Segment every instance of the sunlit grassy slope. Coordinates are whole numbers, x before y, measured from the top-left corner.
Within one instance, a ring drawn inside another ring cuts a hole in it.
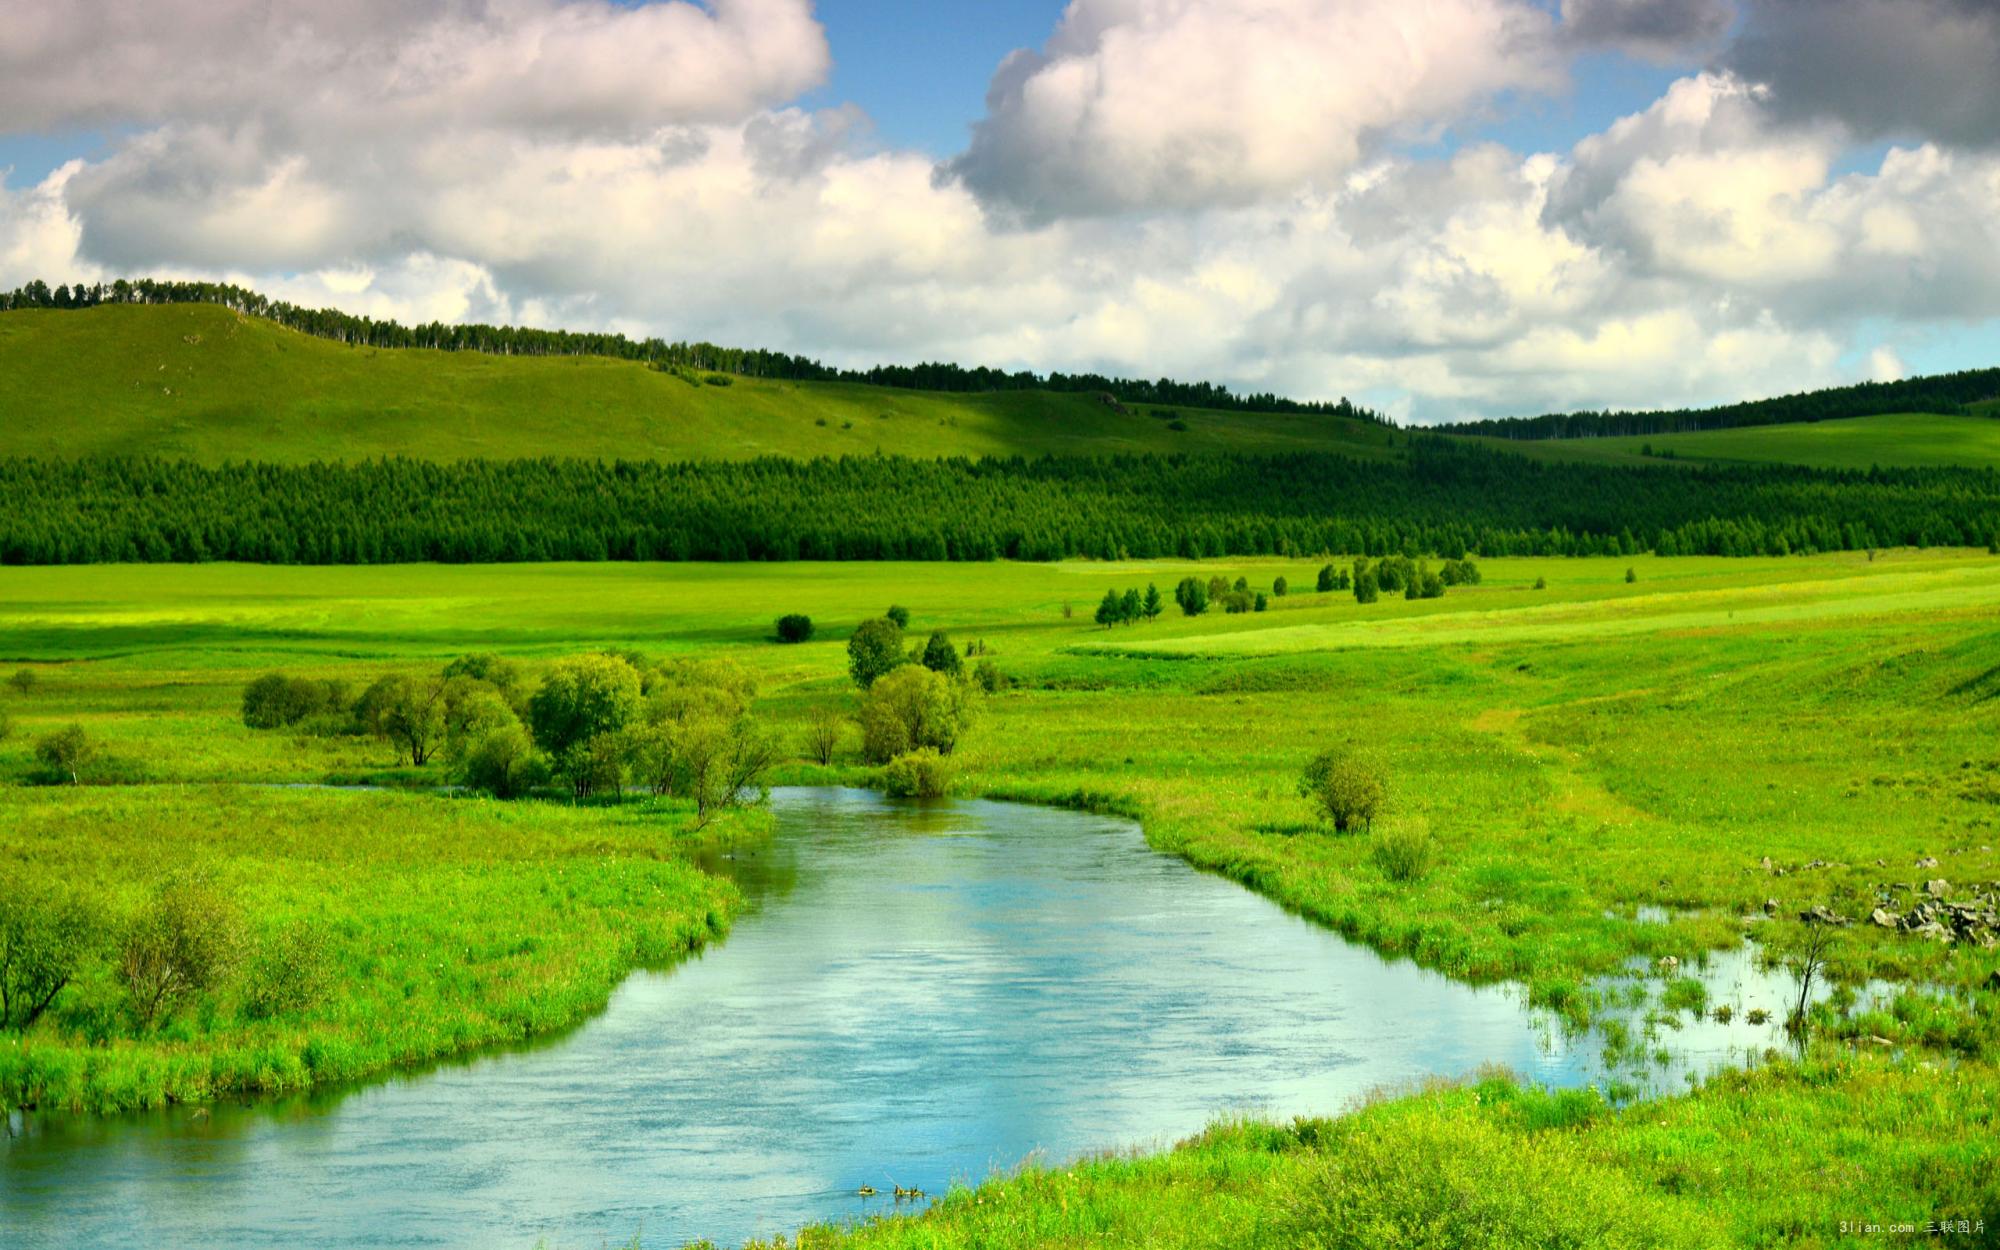
[[[1975,406],[1968,416],[1912,413],[1689,433],[1590,439],[1518,440],[1476,437],[1465,440],[1541,459],[1621,464],[1661,463],[1643,453],[1649,446],[1657,456],[1670,452],[1681,462],[1778,462],[1847,469],[1946,465],[2000,467],[2000,401]]]
[[[1119,410],[1090,395],[1037,392],[955,395],[832,383],[798,383],[736,378],[717,386],[624,361],[593,357],[542,358],[348,347],[204,304],[7,312],[0,324],[0,455],[150,454],[207,462],[350,460],[393,454],[432,459],[568,456],[638,459],[700,459],[888,453],[916,456],[1325,449],[1375,456],[1390,454],[1390,432],[1367,423],[1328,417],[1177,410],[1185,431],[1146,405]]]

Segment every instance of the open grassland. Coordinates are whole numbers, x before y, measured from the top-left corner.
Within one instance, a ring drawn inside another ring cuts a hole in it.
[[[1187,429],[1170,429],[1171,417],[1142,404],[1121,412],[1092,395],[1043,392],[943,394],[848,384],[686,376],[657,371],[637,362],[591,357],[553,358],[349,347],[210,305],[106,305],[85,311],[17,310],[0,317],[0,456],[161,456],[214,464],[229,460],[293,463],[401,456],[432,460],[549,456],[673,460],[892,454],[917,457],[1161,452],[1337,450],[1363,456],[1390,454],[1391,432],[1369,423],[1330,417],[1174,410]]]
[[[1678,462],[1773,462],[1837,469],[1943,466],[2000,467],[2000,401],[1977,405],[1966,415],[1910,413],[1683,433],[1579,439],[1516,440],[1476,436],[1467,441],[1539,459],[1615,464],[1655,464],[1669,454]]]
[[[214,565],[0,569],[0,672],[33,671],[28,693],[0,686],[15,734],[0,745],[0,780],[25,779],[33,737],[78,721],[144,786],[0,790],[0,861],[103,874],[136,893],[185,839],[237,884],[267,928],[314,904],[332,873],[345,882],[342,1002],[281,1024],[240,1022],[226,1001],[189,1036],[88,1047],[117,1029],[88,986],[70,1015],[0,1049],[0,1068],[46,1062],[82,1104],[132,1101],[117,1084],[76,1074],[92,1052],[161,1072],[186,1052],[248,1056],[267,1043],[296,1056],[407,993],[436,1006],[408,1056],[528,1033],[588,1010],[624,967],[681,950],[717,927],[728,902],[682,864],[671,812],[235,789],[228,783],[402,777],[386,745],[245,729],[234,715],[243,683],[269,669],[350,680],[428,670],[467,650],[500,650],[530,665],[596,646],[735,657],[761,675],[760,711],[796,735],[813,707],[852,705],[843,646],[852,624],[901,602],[918,638],[935,627],[986,644],[1014,686],[991,696],[960,755],[962,790],[1132,814],[1155,845],[1237,879],[1358,940],[1471,980],[1512,978],[1575,1022],[1590,1017],[1595,982],[1635,957],[1688,959],[1752,933],[1776,949],[1803,932],[1797,913],[1819,903],[1850,914],[1880,886],[2000,882],[2000,558],[1957,550],[1764,559],[1483,560],[1484,582],[1435,600],[1378,602],[1294,590],[1262,614],[1181,616],[1106,631],[1088,622],[1106,588],[1171,587],[1190,572],[1311,588],[1319,561],[289,568]],[[1835,948],[1839,976],[1904,984],[1884,1007],[1823,1010],[1813,1057],[1620,1110],[1589,1094],[1546,1098],[1493,1083],[1396,1100],[1330,1124],[1226,1129],[1171,1155],[1028,1173],[952,1197],[931,1217],[857,1231],[867,1246],[1242,1245],[1841,1244],[1840,1222],[1981,1218],[1999,1236],[1997,953],[1874,928],[1862,908]],[[1293,790],[1306,756],[1351,741],[1384,763],[1391,805],[1372,834],[1330,835]],[[616,919],[643,888],[673,899],[657,939],[634,947]],[[1424,838],[1430,866],[1398,880],[1373,850],[1387,836]],[[462,942],[483,957],[425,974],[395,952]],[[580,917],[551,903],[551,890],[603,859]],[[831,770],[793,762],[795,779],[864,778],[851,738]],[[820,623],[814,642],[779,646],[771,622],[790,611]],[[478,879],[462,909],[438,906],[439,879]],[[521,1021],[525,988],[559,1002],[547,1021]]]
[[[652,803],[616,808],[516,805],[405,794],[141,785],[0,791],[0,862],[10,883],[87,882],[101,916],[137,913],[172,874],[200,871],[228,901],[247,975],[136,1041],[111,966],[94,964],[29,1035],[0,1034],[0,1101],[86,1111],[204,1101],[225,1093],[297,1090],[549,1034],[593,1015],[633,967],[666,965],[724,933],[737,896],[733,887],[692,867],[673,811]],[[265,960],[265,951],[289,952],[301,932],[313,934],[309,966]],[[764,822],[755,814],[716,836],[758,833]]]

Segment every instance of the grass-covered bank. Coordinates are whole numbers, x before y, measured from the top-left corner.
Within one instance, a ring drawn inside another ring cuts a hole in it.
[[[31,1030],[0,1035],[0,1102],[51,1109],[107,1111],[347,1081],[492,1044],[521,1041],[575,1025],[601,1008],[615,985],[636,966],[665,966],[725,933],[737,892],[687,863],[676,832],[684,814],[647,804],[604,809],[402,795],[177,785],[0,790],[0,860],[11,891],[66,886],[84,898],[92,948],[77,980]],[[164,883],[198,872],[207,878],[197,930],[228,945],[226,976],[188,991],[148,1026],[136,1021],[116,935],[149,908]],[[739,836],[762,836],[766,815],[733,817]]]
[[[1345,1250],[1394,1245],[1432,1248],[1820,1246],[1900,1244],[1922,1237],[1944,1245],[1987,1246],[2000,1239],[2000,1127],[1989,1069],[1937,1071],[1877,1059],[1833,1056],[1718,1077],[1692,1093],[1614,1111],[1591,1091],[1540,1092],[1498,1076],[1382,1099],[1340,1118],[1221,1124],[1166,1153],[1107,1157],[1058,1166],[1039,1163],[951,1193],[924,1214],[803,1230],[786,1244],[835,1250],[994,1250],[1085,1246]]]

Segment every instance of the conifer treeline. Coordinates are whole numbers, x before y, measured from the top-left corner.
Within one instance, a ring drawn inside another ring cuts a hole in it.
[[[2000,535],[2000,473],[1982,469],[1909,469],[1838,472],[1774,465],[1691,469],[1540,463],[1427,437],[1402,462],[1362,462],[1330,454],[949,460],[878,457],[671,464],[558,460],[201,466],[167,460],[0,460],[0,561],[11,563],[235,560],[302,564],[428,561],[1102,558],[1332,553],[1465,555],[1628,553],[1752,555],[1894,545],[1987,545]]]
[[[208,303],[272,321],[297,331],[352,345],[385,348],[413,348],[533,356],[593,355],[641,361],[662,369],[687,369],[769,379],[854,382],[892,388],[952,392],[1040,390],[1105,394],[1121,402],[1172,405],[1221,410],[1329,415],[1391,425],[1382,415],[1344,399],[1334,402],[1298,401],[1268,393],[1239,395],[1216,383],[1114,378],[1093,374],[1015,372],[945,363],[875,367],[865,370],[837,369],[807,357],[766,350],[726,347],[704,342],[668,342],[655,338],[635,340],[623,335],[435,322],[411,327],[327,308],[307,309],[230,284],[123,279],[107,284],[50,287],[39,279],[0,296],[0,312],[16,309],[82,309],[104,304]]]
[[[1969,404],[2000,398],[2000,367],[1884,382],[1870,382],[1712,408],[1627,412],[1585,412],[1481,420],[1433,427],[1442,432],[1531,440],[1665,434],[1912,412],[1952,415],[1964,413]]]

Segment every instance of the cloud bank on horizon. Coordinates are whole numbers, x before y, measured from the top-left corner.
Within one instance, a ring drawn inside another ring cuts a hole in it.
[[[1212,379],[1310,397],[1354,395],[1420,420],[1563,408],[1711,402],[1899,372],[1909,344],[2000,335],[2000,4],[1982,0],[1071,0],[1043,45],[1001,59],[965,150],[935,154],[882,143],[858,107],[804,108],[839,56],[808,0],[618,3],[584,0],[0,0],[0,134],[115,134],[107,149],[29,182],[0,177],[0,284],[149,275],[214,277],[377,316],[528,322],[769,346],[851,364],[924,359]],[[1464,138],[1514,109],[1573,98],[1579,67],[1602,58],[1676,73],[1656,100],[1555,151],[1526,151]]]

